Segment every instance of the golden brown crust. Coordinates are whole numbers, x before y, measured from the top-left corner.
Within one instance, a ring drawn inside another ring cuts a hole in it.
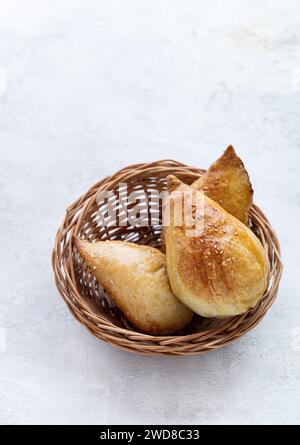
[[[206,317],[221,317],[237,315],[245,312],[255,305],[266,289],[269,266],[268,260],[260,242],[253,232],[237,219],[231,215],[209,197],[204,196],[203,231],[197,236],[189,236],[189,228],[183,223],[180,227],[173,224],[175,218],[171,214],[170,225],[164,228],[164,234],[166,247],[167,269],[172,289],[174,293],[178,298],[195,312]],[[178,193],[180,189],[187,193],[186,185],[182,185],[167,199],[177,201],[181,199]],[[171,209],[177,213],[179,206],[175,205]],[[190,187],[190,194],[196,193]],[[201,204],[196,196],[197,205]],[[202,217],[196,215],[196,219]]]
[[[77,238],[73,241],[81,256],[87,263],[92,273],[109,293],[117,305],[125,315],[140,331],[152,334],[164,335],[181,330],[191,321],[193,313],[180,302],[174,295],[171,290],[165,266],[165,255],[158,250],[148,246],[142,246],[122,241],[102,241],[93,244]]]
[[[213,163],[206,173],[192,184],[192,187],[197,190],[203,190],[205,194],[216,202],[229,213],[234,216],[247,225],[249,220],[249,212],[252,205],[253,191],[249,177],[242,161],[236,154],[234,148],[230,145],[219,159]]]
[[[172,175],[168,175],[167,180],[167,189],[169,193],[171,193],[180,187],[184,187],[185,184],[180,181],[176,176]]]

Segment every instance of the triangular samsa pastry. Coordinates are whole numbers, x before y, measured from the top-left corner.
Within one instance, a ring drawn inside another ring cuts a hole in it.
[[[202,191],[210,198],[220,205],[222,208],[248,226],[249,224],[249,213],[253,200],[253,189],[247,172],[241,159],[237,156],[233,147],[230,144],[219,159],[213,163],[205,173],[190,186],[197,191]],[[161,250],[165,253],[164,230],[162,228],[161,239]]]
[[[165,266],[165,255],[158,250],[149,246],[143,246],[123,241],[103,241],[92,243],[75,238],[75,245],[81,256],[86,262],[92,273],[108,292],[116,304],[130,321],[142,332],[161,335],[175,332],[181,330],[191,321],[193,313],[176,298],[171,290]]]
[[[187,306],[195,312],[205,317],[226,317],[244,313],[256,304],[264,293],[267,287],[269,266],[268,258],[259,240],[249,228],[227,212],[215,202],[204,194],[196,191],[190,187],[182,183],[175,176],[168,176],[168,184],[169,196],[166,201],[163,212],[167,270],[173,293]],[[193,197],[192,213],[195,222],[191,225],[185,222],[179,223],[183,207],[179,204],[188,197]]]
[[[242,161],[236,154],[234,148],[230,145],[219,159],[213,163],[206,173],[193,183],[192,187],[197,190],[201,190],[210,198],[216,202],[229,213],[234,216],[248,226],[249,215],[249,211],[252,205],[253,192],[249,176]]]

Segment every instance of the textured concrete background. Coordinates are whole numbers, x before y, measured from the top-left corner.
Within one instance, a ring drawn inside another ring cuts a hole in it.
[[[0,202],[1,251],[0,266],[0,423],[243,423],[300,423],[300,370],[299,219],[300,189],[299,185],[300,141],[300,2],[296,0],[226,0],[119,1],[49,0],[6,1],[0,0]],[[68,205],[97,180],[130,163],[168,158],[203,167],[208,166],[230,142],[235,146],[249,170],[255,191],[255,200],[266,212],[279,234],[282,245],[285,270],[278,299],[262,323],[253,331],[231,346],[208,355],[191,358],[152,358],[135,356],[110,347],[90,335],[69,313],[54,285],[50,259],[55,232]]]

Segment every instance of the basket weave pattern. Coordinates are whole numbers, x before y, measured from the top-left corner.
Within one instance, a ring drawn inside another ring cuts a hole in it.
[[[222,347],[239,338],[253,328],[260,322],[275,299],[277,294],[282,271],[279,242],[275,233],[264,214],[257,206],[253,205],[250,214],[252,229],[261,241],[267,252],[271,264],[268,289],[256,306],[245,314],[225,319],[207,319],[195,315],[193,321],[184,331],[172,336],[154,336],[137,332],[114,304],[110,297],[92,275],[74,247],[72,239],[73,234],[90,241],[107,240],[124,240],[160,248],[161,238],[161,204],[155,208],[151,208],[151,225],[138,227],[121,225],[116,226],[108,219],[104,228],[99,222],[100,215],[105,214],[108,200],[98,200],[101,191],[111,191],[111,200],[116,205],[120,221],[128,217],[133,209],[129,206],[126,213],[122,206],[122,189],[118,189],[119,183],[126,183],[128,194],[135,192],[135,197],[143,199],[147,195],[150,202],[154,190],[160,192],[166,189],[166,178],[170,173],[189,184],[203,174],[204,170],[187,166],[174,161],[165,160],[146,164],[139,164],[128,166],[115,174],[100,181],[68,208],[64,220],[57,233],[52,257],[52,261],[57,288],[74,316],[90,331],[99,338],[128,351],[147,354],[174,355],[195,355]],[[150,206],[145,203],[140,212],[142,218],[149,218]]]

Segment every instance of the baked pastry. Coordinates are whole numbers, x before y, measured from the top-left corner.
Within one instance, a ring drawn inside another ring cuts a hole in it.
[[[182,304],[179,299],[174,296],[171,290],[165,266],[165,255],[158,250],[149,246],[143,246],[123,241],[103,241],[92,243],[77,238],[73,240],[81,256],[87,263],[92,273],[108,292],[116,304],[126,316],[140,331],[151,334],[169,334],[183,329],[191,320],[193,315],[192,311]]]
[[[192,187],[197,190],[203,190],[207,196],[215,201],[229,213],[247,225],[249,220],[249,211],[252,205],[253,191],[249,177],[242,161],[236,154],[234,148],[230,145],[219,159],[213,163],[206,173],[193,183]]]
[[[259,240],[247,226],[226,211],[214,201],[204,194],[198,192],[181,182],[174,176],[168,176],[168,189],[170,193],[163,210],[164,224],[164,236],[166,248],[166,261],[168,275],[173,293],[185,304],[195,312],[205,317],[226,317],[244,313],[256,304],[266,289],[268,282],[269,261],[266,254]],[[182,215],[182,200],[188,198],[194,201],[192,205],[194,221],[192,226],[187,225],[185,220],[178,224]],[[202,222],[202,229],[196,234],[190,231],[201,226]],[[202,203],[204,207],[204,211],[202,215],[198,211]],[[170,217],[166,224],[166,212],[170,212]]]
[[[190,186],[196,190],[202,191],[229,213],[234,216],[245,224],[249,226],[249,213],[253,200],[253,189],[247,172],[241,159],[237,156],[233,147],[230,144],[219,159],[213,163],[205,173]],[[164,227],[161,234],[161,250],[165,253]]]

